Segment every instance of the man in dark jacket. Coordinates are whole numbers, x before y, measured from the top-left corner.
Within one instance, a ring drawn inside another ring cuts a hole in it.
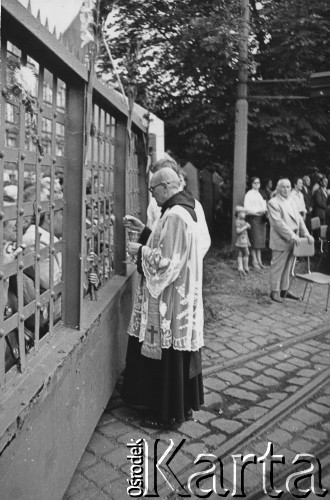
[[[327,189],[328,183],[328,179],[324,176],[320,181],[320,187],[315,191],[313,196],[314,208],[314,216],[320,218],[321,225],[325,224],[325,219],[327,207],[328,193]]]
[[[311,180],[309,176],[304,174],[303,178],[303,182],[302,195],[303,193],[306,209],[306,216],[305,223],[307,228],[310,233],[311,231],[311,220],[313,209],[313,198],[311,186]]]

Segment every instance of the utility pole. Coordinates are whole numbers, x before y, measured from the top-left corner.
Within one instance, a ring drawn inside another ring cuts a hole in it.
[[[246,171],[247,149],[248,119],[248,102],[247,98],[248,86],[248,53],[249,21],[250,17],[249,8],[249,0],[241,0],[241,14],[239,52],[239,69],[237,97],[235,112],[235,133],[234,156],[233,189],[233,207],[232,230],[232,243],[234,244],[236,238],[234,222],[235,205],[243,203],[246,186]]]

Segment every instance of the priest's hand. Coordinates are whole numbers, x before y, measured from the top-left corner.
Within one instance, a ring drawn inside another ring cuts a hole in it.
[[[127,214],[123,219],[123,225],[129,229],[136,230],[142,232],[145,226],[145,224],[140,220],[134,216]]]

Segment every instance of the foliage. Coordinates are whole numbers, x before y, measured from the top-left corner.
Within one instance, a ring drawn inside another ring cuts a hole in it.
[[[328,42],[330,34],[330,6],[327,0],[311,0],[307,3],[303,0],[270,1],[264,0],[262,9],[256,10],[255,2],[251,0],[252,10],[252,31],[255,37],[257,51],[254,57],[255,71],[253,79],[302,79],[300,83],[286,83],[255,85],[250,86],[250,94],[284,96],[309,96],[308,79],[312,72],[330,71],[330,47]],[[265,171],[265,177],[274,177],[274,171],[279,175],[294,175],[317,170],[330,172],[327,168],[330,159],[329,128],[329,101],[322,99],[312,99],[301,100],[297,99],[267,100],[251,100],[249,104],[250,118],[249,141],[249,164],[251,173]]]
[[[232,142],[232,134],[228,134],[228,122],[233,130],[238,48],[238,1],[188,0],[177,1],[165,0],[123,0],[117,7],[114,18],[116,25],[121,29],[112,39],[112,31],[107,36],[113,55],[117,59],[124,86],[128,86],[133,80],[137,88],[137,101],[148,108],[150,101],[154,103],[153,111],[166,122],[166,132],[167,146],[183,160],[190,159],[201,168],[221,157],[221,143]],[[127,63],[132,50],[139,42],[140,48],[137,58],[139,65],[139,73],[132,74]],[[99,66],[103,74],[111,69],[107,59],[103,54]],[[226,147],[231,155],[232,145]]]
[[[102,10],[108,15],[105,32],[125,88],[135,87],[137,101],[163,119],[166,124],[166,147],[184,162],[188,159],[200,168],[221,163],[231,170],[233,160],[235,105],[238,70],[238,54],[240,7],[240,0],[122,0],[115,4],[109,0],[102,0]],[[281,96],[308,96],[308,78],[311,72],[330,70],[329,55],[330,7],[327,0],[257,0],[250,0],[251,21],[250,26],[250,78],[255,80],[270,79],[301,79],[302,82],[270,84],[249,84],[250,95]],[[324,171],[330,163],[329,128],[329,101],[321,99],[249,99],[249,131],[248,174],[274,178],[319,169]],[[116,85],[109,60],[103,47],[98,62],[99,72]]]

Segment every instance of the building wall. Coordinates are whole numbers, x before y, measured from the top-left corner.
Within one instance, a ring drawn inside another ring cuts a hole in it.
[[[154,150],[153,155],[153,161],[156,161],[162,158],[165,152],[165,141],[164,122],[157,117],[151,113],[151,119],[149,128],[149,132],[154,138],[154,142],[153,146]]]
[[[136,275],[131,269],[127,277],[115,277],[101,292],[97,302],[87,301],[81,330],[72,330],[62,327],[61,332],[55,336],[52,348],[40,351],[29,367],[27,375],[18,389],[9,392],[2,402],[8,416],[6,424],[0,428],[0,482],[1,500],[60,500],[64,493],[97,423],[112,393],[117,380],[124,367],[127,342],[126,332],[131,311]],[[51,374],[46,383],[44,375],[45,370]]]

